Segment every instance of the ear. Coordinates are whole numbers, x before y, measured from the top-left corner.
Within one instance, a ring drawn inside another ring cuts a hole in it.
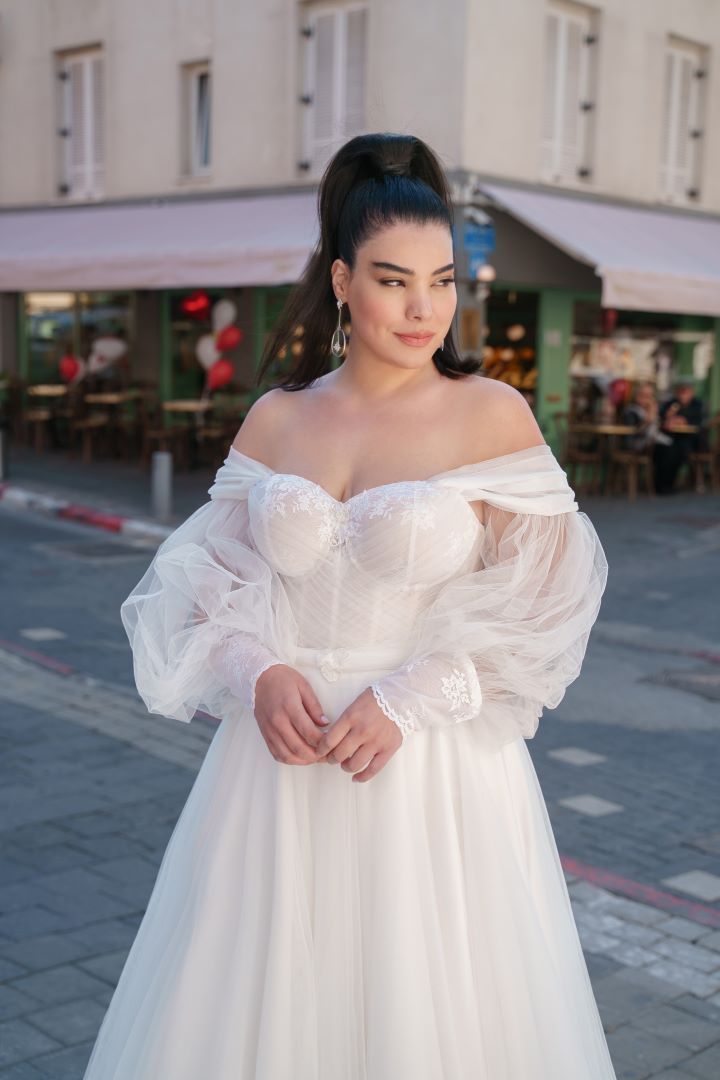
[[[338,258],[332,263],[331,270],[331,279],[334,292],[337,297],[346,299],[346,291],[349,278],[349,269],[344,260]]]

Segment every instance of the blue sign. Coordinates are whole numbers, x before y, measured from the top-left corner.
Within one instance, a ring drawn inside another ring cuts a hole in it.
[[[487,254],[495,250],[495,229],[492,224],[485,226],[479,225],[473,222],[465,221],[463,231],[463,245],[469,255],[476,252],[483,252]]]

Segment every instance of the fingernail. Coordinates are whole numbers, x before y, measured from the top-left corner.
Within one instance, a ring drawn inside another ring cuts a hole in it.
[[[320,718],[322,723],[325,724],[329,724],[330,722],[326,715],[322,713]]]

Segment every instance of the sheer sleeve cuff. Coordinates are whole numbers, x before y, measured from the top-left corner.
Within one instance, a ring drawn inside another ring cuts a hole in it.
[[[413,659],[393,672],[374,681],[370,688],[379,707],[399,728],[404,740],[409,732],[416,732],[432,726],[451,725],[473,719],[480,714],[483,699],[477,671],[469,655],[464,653],[449,654],[431,654]]]
[[[210,665],[214,674],[229,690],[233,695],[254,712],[256,685],[260,675],[271,666],[283,663],[276,655],[253,635],[246,633],[237,633],[226,639],[213,649],[210,659]]]

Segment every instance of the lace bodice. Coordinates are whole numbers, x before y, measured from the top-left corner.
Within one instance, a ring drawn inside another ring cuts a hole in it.
[[[282,473],[232,448],[209,491],[211,498],[163,544],[144,578],[123,605],[122,614],[136,658],[136,680],[149,708],[189,720],[193,704],[217,712],[237,698],[252,709],[257,678],[271,663],[291,663],[297,647],[323,648],[330,653],[367,645],[400,645],[407,659],[397,670],[371,683],[375,701],[404,733],[483,717],[496,742],[533,734],[543,706],[557,705],[568,682],[578,674],[589,630],[597,614],[608,566],[588,517],[579,512],[566,476],[545,444],[454,469],[423,480],[403,480],[369,488],[341,503],[315,482],[295,474]]]

